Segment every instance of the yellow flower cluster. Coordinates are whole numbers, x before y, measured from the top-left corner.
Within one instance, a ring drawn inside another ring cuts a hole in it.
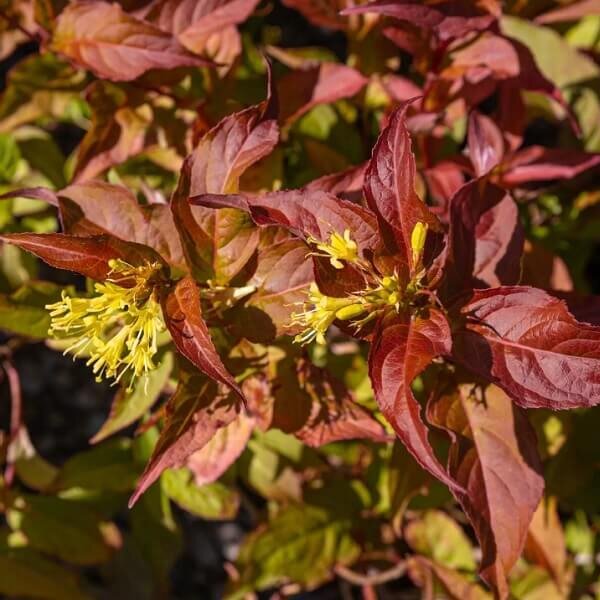
[[[347,228],[342,235],[336,232],[331,233],[329,243],[324,243],[320,242],[314,238],[310,237],[306,240],[310,244],[314,244],[320,252],[313,255],[329,258],[331,265],[335,268],[340,270],[344,268],[344,264],[340,261],[346,261],[352,263],[358,261],[358,247],[355,241],[351,240],[350,232]]]
[[[117,383],[126,373],[130,373],[129,389],[136,378],[147,373],[156,367],[153,358],[157,351],[157,335],[165,329],[160,306],[155,297],[154,287],[150,280],[160,267],[157,263],[135,268],[122,260],[115,260],[108,263],[111,268],[110,278],[105,283],[95,283],[94,288],[97,295],[91,298],[74,298],[63,292],[61,301],[46,306],[52,319],[49,334],[56,337],[75,337],[76,341],[66,349],[64,353],[72,353],[76,357],[84,353],[90,355],[86,365],[91,366],[98,382],[103,378],[114,378]],[[114,282],[132,283],[132,287],[124,287]]]
[[[320,344],[326,344],[325,333],[335,320],[352,321],[352,325],[358,330],[381,314],[388,307],[392,307],[399,312],[406,290],[402,290],[397,274],[381,277],[367,270],[366,264],[359,259],[357,244],[351,239],[349,230],[345,230],[343,236],[335,232],[330,235],[330,243],[316,243],[317,247],[322,253],[316,255],[329,257],[333,267],[337,269],[343,268],[342,260],[352,263],[360,269],[371,283],[364,289],[343,297],[330,297],[323,294],[315,283],[311,284],[306,302],[302,303],[303,311],[292,314],[291,325],[303,327],[303,331],[294,338],[295,343],[305,344],[315,341]],[[419,221],[412,230],[411,243],[413,266],[420,266],[427,233],[427,226]],[[413,290],[420,285],[420,280],[410,283]],[[309,238],[309,243],[316,242]]]

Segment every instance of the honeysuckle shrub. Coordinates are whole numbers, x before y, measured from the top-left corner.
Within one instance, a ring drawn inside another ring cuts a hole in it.
[[[598,173],[600,162],[600,12],[595,1],[379,1],[371,2],[287,0],[282,5],[254,0],[141,0],[132,2],[24,0],[0,3],[1,57],[9,67],[0,101],[1,268],[0,327],[4,331],[0,357],[10,411],[0,436],[2,533],[0,545],[0,593],[12,597],[68,599],[119,593],[112,572],[130,571],[135,598],[171,597],[170,573],[181,549],[181,526],[171,503],[199,519],[235,520],[242,506],[252,528],[224,565],[227,598],[290,595],[338,581],[341,598],[355,585],[365,598],[388,597],[415,586],[428,598],[597,598],[598,450],[600,387],[600,303],[593,274],[600,238]],[[39,343],[86,363],[92,379],[111,381],[115,397],[89,447],[58,465],[38,453],[23,418],[23,404],[42,400],[23,396],[13,355]]]

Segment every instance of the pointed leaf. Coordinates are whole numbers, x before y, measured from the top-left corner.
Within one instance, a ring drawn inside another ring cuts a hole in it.
[[[302,361],[298,369],[301,388],[308,394],[312,404],[307,421],[301,429],[295,432],[296,436],[309,446],[314,447],[337,441],[353,439],[368,439],[377,442],[385,442],[390,440],[383,427],[367,410],[356,404],[352,393],[346,388],[344,384],[335,378],[325,369],[320,368],[307,361]]]
[[[473,165],[476,176],[481,176],[486,174],[501,163],[504,155],[504,140],[501,132],[494,122],[490,118],[475,111],[469,116],[468,137],[468,141],[469,157]]]
[[[566,303],[536,288],[518,287],[503,287],[495,289],[476,291],[461,311],[468,318],[465,327],[455,333],[455,357],[472,371],[503,388],[517,404],[526,408],[543,407],[555,410],[592,406],[600,403],[600,328],[578,322],[569,312]]]
[[[302,239],[311,236],[320,241],[329,241],[329,237],[332,232],[344,233],[345,228],[349,230],[360,251],[377,248],[379,237],[375,218],[370,211],[350,202],[342,200],[324,192],[308,190],[291,190],[287,191],[266,193],[259,196],[239,195],[220,196],[211,194],[192,197],[190,201],[195,204],[217,208],[222,207],[237,208],[249,213],[256,224],[260,226],[279,225]]]
[[[61,219],[65,232],[77,235],[90,235],[108,233],[124,240],[138,243],[152,248],[171,264],[180,267],[184,265],[183,252],[169,206],[156,204],[141,207],[133,194],[126,188],[99,181],[88,182],[72,185],[61,191],[59,197]]]
[[[373,150],[372,157],[366,172],[364,192],[369,207],[377,214],[386,245],[399,254],[399,260],[406,265],[411,275],[417,266],[413,264],[411,245],[411,235],[416,224],[420,222],[427,225],[432,231],[440,231],[440,225],[435,217],[417,195],[415,189],[415,180],[416,174],[415,159],[411,149],[411,140],[406,126],[405,117],[406,106],[394,111],[387,126],[382,132]]]
[[[212,63],[192,54],[180,45],[173,36],[146,22],[139,20],[123,11],[117,3],[112,4],[98,0],[97,2],[78,2],[70,4],[65,8],[57,19],[51,46],[56,51],[63,54],[78,64],[94,72],[98,77],[115,81],[127,81],[135,79],[151,69],[171,69],[184,66],[192,67],[206,66]]]
[[[547,148],[540,146],[531,146],[516,153],[508,159],[504,171],[500,176],[501,185],[508,187],[524,185],[532,182],[571,179],[590,169],[597,169],[600,164],[600,154],[581,152],[556,148]]]
[[[192,472],[196,486],[201,486],[216,481],[237,459],[244,450],[249,439],[254,429],[255,420],[241,411],[232,422],[217,431],[213,437],[204,447],[190,455],[185,466]]]
[[[169,469],[162,474],[161,481],[162,488],[168,497],[188,512],[203,519],[216,519],[220,520],[233,519],[237,513],[239,506],[239,495],[233,490],[220,483],[216,483],[200,486],[195,483],[189,469]]]
[[[220,428],[225,427],[235,419],[239,411],[238,403],[231,394],[220,393],[216,384],[204,377],[186,375],[180,381],[177,391],[167,403],[165,422],[164,426],[151,458],[138,482],[138,486],[129,503],[130,508],[165,469],[182,467],[191,455],[205,446]]]
[[[511,284],[517,283],[520,275],[520,261],[524,240],[524,233],[519,221],[517,208],[511,197],[498,187],[480,179],[467,182],[450,200],[450,223],[444,270],[445,276],[446,294],[450,297],[480,284],[478,279],[486,286],[497,285],[497,282]]]
[[[552,497],[541,501],[533,517],[529,530],[524,550],[524,554],[527,560],[544,568],[551,574],[559,589],[564,590],[566,582],[566,570],[567,558],[565,538],[558,512],[556,498]]]
[[[160,365],[154,370],[136,380],[135,387],[131,393],[122,388],[117,393],[113,401],[108,418],[90,441],[96,443],[108,437],[118,431],[130,425],[139,419],[149,410],[159,397],[163,388],[167,382],[173,368],[173,353],[167,353],[160,359]]]
[[[270,230],[263,230],[257,256],[257,268],[247,285],[255,286],[256,290],[250,297],[245,306],[259,309],[268,315],[274,328],[273,337],[284,334],[290,335],[295,332],[289,327],[294,306],[306,299],[309,286],[314,279],[312,262],[307,255],[306,245],[299,240],[291,238],[288,234],[280,235],[275,239]],[[247,313],[250,321],[251,314]],[[262,322],[259,327],[264,328]]]
[[[323,63],[315,67],[307,69],[291,71],[278,81],[278,95],[280,100],[281,110],[280,119],[288,125],[319,104],[332,103],[338,100],[351,97],[358,93],[366,84],[368,80],[356,70],[350,67],[333,63]]]
[[[429,310],[429,317],[417,317],[412,320],[400,315],[389,322],[380,323],[374,334],[369,356],[369,374],[379,407],[394,429],[399,438],[421,466],[452,489],[456,486],[438,460],[428,440],[428,429],[421,417],[421,407],[412,393],[411,386],[414,379],[438,356],[448,354],[451,348],[450,329],[444,315],[436,310]]]
[[[163,263],[162,258],[149,247],[131,242],[126,242],[109,235],[97,235],[89,237],[81,237],[64,234],[13,233],[0,235],[3,241],[13,244],[37,256],[53,267],[74,271],[96,280],[105,280],[108,276],[111,269],[107,263],[112,259],[121,259],[135,266],[154,262]]]
[[[223,383],[237,394],[243,400],[243,394],[233,377],[224,366],[211,338],[208,328],[202,317],[199,288],[193,279],[189,276],[180,280],[173,289],[169,290],[161,301],[164,319],[178,351],[201,371],[216,381]]]
[[[465,385],[452,394],[441,397],[429,409],[428,414],[432,422],[448,431],[453,441],[449,456],[449,471],[464,489],[455,493],[475,528],[482,550],[481,576],[491,585],[495,587],[500,598],[508,598],[507,576],[523,550],[528,528],[543,491],[542,465],[538,455],[535,434],[525,415],[499,388],[489,387],[480,397],[475,394],[472,386]]]

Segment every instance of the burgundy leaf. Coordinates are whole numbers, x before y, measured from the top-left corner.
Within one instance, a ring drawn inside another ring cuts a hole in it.
[[[520,272],[520,260],[522,252],[524,235],[518,217],[518,212],[513,200],[501,188],[480,179],[467,182],[450,201],[450,225],[446,253],[445,276],[445,295],[447,299],[477,285],[478,278],[486,285],[494,285],[499,282],[510,284],[517,283]]]
[[[49,189],[41,187],[36,187],[34,188],[23,188],[9,191],[0,195],[0,200],[16,198],[22,197],[35,199],[43,201],[53,206],[58,206],[58,198],[55,192]]]
[[[530,523],[543,491],[542,465],[537,452],[537,440],[525,414],[499,388],[489,387],[480,395],[474,394],[472,385],[463,385],[455,392],[437,399],[428,409],[429,420],[447,430],[452,439],[448,462],[449,471],[464,491],[455,492],[476,531],[483,553],[480,571],[483,578],[496,589],[499,598],[508,598],[507,576],[522,552]]]
[[[229,30],[229,26],[238,24],[246,20],[258,3],[258,0],[155,0],[145,12],[145,18],[163,30],[174,34],[185,47],[198,54],[205,54],[208,49],[212,36],[219,35]]]
[[[440,41],[447,42],[462,36],[470,32],[481,31],[490,27],[495,22],[496,16],[489,14],[482,14],[476,3],[460,2],[427,3],[420,0],[377,0],[369,4],[354,6],[343,11],[343,15],[375,13],[395,18],[420,28],[433,31]]]
[[[277,225],[284,228],[303,239],[311,236],[320,241],[328,241],[332,232],[343,233],[345,229],[350,230],[352,236],[361,251],[377,248],[379,238],[376,220],[371,212],[351,202],[343,200],[325,192],[309,190],[290,190],[278,192],[266,193],[259,196],[239,195],[222,195],[206,194],[190,198],[191,203],[214,208],[230,207],[248,212],[256,224],[262,226]]]
[[[468,133],[468,142],[469,156],[473,165],[476,176],[481,176],[486,174],[501,163],[504,153],[504,140],[501,132],[495,124],[490,118],[475,111],[470,114],[469,120]]]
[[[305,300],[308,288],[313,279],[313,269],[312,262],[307,255],[307,249],[304,243],[286,234],[275,239],[272,230],[264,230],[261,234],[261,242],[258,252],[257,268],[248,284],[256,287],[256,290],[249,299],[245,306],[261,309],[269,316],[275,328],[273,336],[285,334],[292,335],[299,332],[290,327],[291,313],[295,307]]]
[[[113,259],[121,259],[135,266],[156,262],[163,264],[162,258],[154,251],[146,246],[130,242],[126,242],[109,235],[99,235],[88,237],[81,237],[64,234],[13,233],[0,235],[1,240],[15,245],[37,256],[50,265],[57,268],[73,271],[96,280],[102,281],[107,279],[111,270],[108,262]]]
[[[578,322],[568,310],[565,302],[535,288],[521,287],[501,287],[495,289],[476,291],[462,309],[466,325],[455,333],[454,356],[469,369],[500,386],[521,406],[528,408],[542,407],[557,410],[592,406],[600,403],[600,328]]]
[[[191,195],[209,193],[230,193],[238,191],[240,177],[246,169],[271,152],[279,141],[279,128],[272,114],[276,111],[276,102],[269,85],[268,98],[259,104],[228,116],[222,120],[201,139],[191,156]]]
[[[159,476],[165,469],[184,466],[188,458],[195,452],[203,448],[221,428],[226,426],[236,418],[240,409],[239,403],[232,399],[232,394],[219,393],[218,385],[203,377],[185,375],[179,384],[176,392],[166,405],[165,423],[150,460],[139,480],[138,485],[129,502],[130,508]]]
[[[341,172],[323,176],[312,181],[303,188],[312,191],[320,191],[335,195],[341,198],[361,204],[364,179],[367,164],[365,163],[360,165],[351,167]]]
[[[311,399],[312,405],[308,419],[302,428],[295,432],[296,436],[309,446],[316,447],[336,441],[355,439],[369,439],[379,443],[389,441],[389,437],[382,426],[367,410],[356,404],[351,392],[340,381],[336,379],[325,369],[320,368],[307,361],[302,361],[299,370],[300,385]]]
[[[501,185],[512,187],[539,181],[547,181],[559,179],[571,179],[590,169],[600,166],[600,153],[590,153],[554,148],[547,148],[540,146],[532,146],[517,152],[507,160],[504,172],[500,176]]]
[[[282,0],[283,4],[298,11],[310,22],[320,27],[324,27],[330,29],[346,29],[349,20],[340,15],[340,11],[348,5],[348,0]]]
[[[61,191],[59,195],[61,221],[65,232],[77,235],[90,235],[108,233],[127,241],[131,241],[151,247],[171,264],[180,267],[184,265],[183,251],[170,209],[167,205],[155,204],[141,207],[133,194],[127,188],[99,181],[90,181],[85,183],[72,185]]]
[[[278,95],[280,99],[281,112],[280,117],[281,121],[290,124],[318,104],[331,103],[341,99],[351,97],[358,93],[366,84],[368,80],[356,70],[348,66],[332,63],[323,63],[313,68],[292,71],[280,79],[278,83]]]
[[[415,180],[416,174],[415,159],[411,149],[411,142],[405,123],[405,106],[393,113],[387,126],[382,132],[374,148],[370,162],[366,172],[364,192],[368,205],[377,215],[387,246],[395,244],[390,250],[400,253],[399,260],[407,265],[411,274],[418,265],[413,265],[411,246],[411,233],[418,222],[426,223],[432,231],[439,231],[440,226],[436,218],[419,198],[415,191]]]
[[[278,142],[279,136],[278,126],[272,115],[275,110],[275,101],[271,93],[269,84],[268,98],[259,104],[228,116],[221,121],[202,138],[184,166],[178,191],[173,197],[172,206],[186,249],[190,263],[197,266],[202,276],[211,278],[224,285],[243,268],[255,252],[259,238],[259,233],[246,215],[230,210],[210,210],[203,207],[190,207],[186,199],[190,195],[209,193],[230,193],[238,191],[240,178],[246,169],[270,153]],[[185,185],[189,176],[189,188]]]
[[[399,438],[423,468],[453,489],[457,486],[439,462],[428,440],[428,430],[421,417],[421,406],[414,397],[411,388],[412,382],[437,356],[450,354],[451,348],[450,328],[444,314],[432,308],[428,317],[416,317],[410,321],[408,317],[399,316],[389,323],[380,323],[374,334],[369,356],[369,375],[374,389],[376,400],[383,414],[393,427]]]
[[[230,388],[243,400],[244,396],[241,390],[230,373],[226,369],[213,343],[207,326],[202,317],[199,289],[194,280],[189,276],[180,280],[162,299],[163,315],[173,341],[179,352],[204,373],[216,381],[223,383]]]
[[[127,81],[135,79],[151,69],[171,69],[184,66],[192,67],[205,66],[213,64],[192,54],[179,44],[174,37],[151,24],[137,19],[123,11],[119,5],[101,1],[93,2],[76,2],[68,5],[57,19],[51,47],[71,59],[78,64],[94,72],[98,77],[115,81]]]

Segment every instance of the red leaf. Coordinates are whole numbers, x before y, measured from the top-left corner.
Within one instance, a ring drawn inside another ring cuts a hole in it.
[[[495,15],[485,14],[473,3],[463,3],[459,2],[439,3],[435,2],[427,3],[420,0],[377,0],[369,4],[355,6],[342,11],[343,15],[375,13],[399,19],[419,28],[432,30],[441,41],[447,42],[473,31],[481,31],[490,27],[496,19]]]
[[[320,241],[328,241],[332,232],[343,233],[345,229],[349,229],[360,250],[377,248],[379,237],[375,218],[371,212],[351,202],[343,200],[324,192],[309,190],[290,190],[288,191],[266,193],[259,196],[239,195],[201,195],[190,198],[190,203],[216,208],[226,207],[235,208],[249,213],[256,224],[262,226],[277,225],[286,229],[304,240],[310,235]]]
[[[308,287],[314,278],[312,262],[307,255],[306,245],[300,241],[289,237],[289,234],[280,235],[276,240],[269,230],[265,230],[258,251],[257,269],[247,284],[255,286],[256,290],[248,300],[246,306],[258,308],[266,313],[270,318],[275,328],[273,336],[287,334],[292,336],[295,332],[289,326],[294,306],[306,300]]]
[[[229,30],[229,26],[235,25],[246,20],[258,3],[258,0],[158,0],[151,4],[150,9],[144,17],[163,30],[174,34],[185,47],[194,52],[200,54],[206,53],[208,44],[212,36],[217,36]]]
[[[490,387],[478,398],[472,392],[472,386],[464,385],[452,395],[442,397],[429,407],[430,420],[448,431],[453,441],[449,456],[449,471],[464,491],[455,492],[475,529],[482,548],[481,576],[495,587],[500,598],[508,598],[507,574],[521,555],[530,523],[543,491],[542,464],[537,454],[537,443],[535,434],[524,413],[498,388]]]
[[[58,199],[56,193],[47,188],[41,187],[35,187],[33,188],[23,188],[9,191],[0,195],[0,200],[16,198],[22,197],[35,199],[43,201],[53,206],[58,206]]]
[[[517,282],[520,274],[520,260],[523,248],[524,234],[518,218],[518,212],[513,200],[500,188],[483,180],[478,179],[469,182],[462,187],[450,201],[450,224],[446,254],[445,275],[446,297],[456,296],[462,291],[478,285],[476,278],[480,279],[487,286],[503,283],[511,284]]]
[[[207,326],[202,317],[199,290],[193,279],[189,276],[180,280],[162,299],[163,316],[170,333],[179,352],[204,373],[216,381],[223,383],[230,388],[243,400],[244,396],[241,390],[230,373],[226,369],[213,343]]]
[[[366,172],[364,192],[369,206],[378,216],[380,225],[387,245],[397,245],[389,250],[400,252],[399,260],[407,265],[412,275],[416,265],[412,265],[411,234],[417,222],[425,223],[434,231],[439,231],[440,226],[437,220],[415,193],[415,180],[416,174],[415,159],[411,149],[411,142],[405,123],[405,106],[393,113],[387,126],[381,133],[373,151],[372,157]]]
[[[106,280],[111,269],[107,263],[112,259],[121,259],[135,266],[155,262],[164,263],[161,257],[149,247],[131,242],[126,242],[109,235],[99,235],[88,237],[81,237],[63,234],[12,233],[0,235],[3,241],[13,244],[37,256],[53,267],[73,271],[96,280]]]
[[[476,176],[481,176],[486,174],[501,163],[504,153],[504,140],[501,132],[495,124],[490,118],[475,111],[470,114],[469,120],[468,133],[468,142],[469,156],[474,168]]]
[[[176,392],[167,403],[165,423],[151,458],[139,480],[138,485],[129,502],[130,508],[159,476],[165,469],[184,466],[187,459],[195,452],[203,448],[221,428],[226,426],[236,418],[240,409],[239,403],[232,400],[232,395],[220,393],[215,383],[203,377],[191,377],[187,375],[180,382]]]
[[[428,441],[428,430],[421,417],[421,406],[414,397],[411,388],[412,382],[437,356],[449,354],[451,349],[450,328],[443,313],[432,309],[427,318],[417,318],[410,320],[406,317],[399,316],[389,323],[379,323],[373,337],[373,342],[369,356],[369,373],[377,402],[383,414],[393,427],[399,438],[421,466],[454,490],[456,485],[439,462]]]
[[[547,148],[540,146],[532,146],[517,152],[513,156],[508,158],[504,172],[500,176],[501,185],[509,187],[517,186],[533,182],[566,179],[571,179],[590,169],[600,165],[600,154],[581,152],[556,148]]]
[[[368,80],[356,70],[348,66],[332,63],[323,63],[318,66],[308,69],[291,71],[278,81],[278,95],[280,99],[281,112],[280,119],[288,125],[319,104],[331,103],[341,99],[351,97],[358,93],[366,84]]]
[[[196,267],[201,278],[211,278],[224,285],[243,268],[254,253],[259,239],[259,233],[246,216],[231,210],[214,211],[201,207],[190,207],[186,199],[191,195],[209,193],[229,193],[238,191],[240,177],[250,166],[270,153],[278,142],[279,134],[277,123],[271,116],[275,108],[269,85],[268,98],[259,104],[229,116],[221,121],[203,137],[184,165],[178,188],[171,201],[172,208],[190,265]]]
[[[320,27],[324,27],[330,29],[346,29],[349,20],[340,15],[340,11],[347,6],[349,0],[282,0],[283,4],[298,11],[310,22]]]
[[[191,155],[191,195],[208,193],[230,193],[239,191],[239,177],[253,164],[270,153],[279,142],[279,129],[273,117],[276,107],[269,82],[268,98],[259,104],[228,116],[222,120],[201,139]]]
[[[369,439],[379,443],[389,441],[389,437],[380,423],[374,419],[370,413],[354,402],[352,394],[340,381],[336,379],[325,369],[320,368],[307,361],[302,361],[299,370],[300,385],[313,401],[308,419],[302,428],[295,432],[296,436],[309,446],[316,447],[336,441],[355,439]]]
[[[180,45],[173,36],[150,24],[125,13],[117,3],[111,4],[101,1],[93,2],[78,2],[68,5],[57,19],[51,47],[80,65],[94,72],[98,77],[115,81],[127,81],[135,79],[151,69],[171,69],[184,66],[194,67],[211,65],[210,62],[193,55]]]
[[[335,173],[318,178],[306,185],[304,189],[312,191],[320,191],[335,195],[341,198],[355,202],[360,204],[362,200],[362,192],[364,184],[364,179],[367,163],[351,167],[341,172]]]
[[[600,403],[600,328],[580,323],[569,313],[566,303],[540,290],[526,287],[502,287],[496,289],[476,291],[461,311],[467,319],[466,325],[455,334],[454,356],[469,369],[500,386],[521,406],[528,408],[544,407],[554,410],[593,406]]]
[[[196,485],[201,486],[215,481],[233,464],[243,451],[254,429],[254,419],[248,416],[242,411],[227,425],[217,430],[209,442],[200,449],[191,454],[187,459],[186,466],[192,471]]]
[[[156,204],[141,207],[135,196],[127,188],[98,181],[91,181],[85,183],[72,185],[61,191],[59,195],[61,221],[66,232],[78,235],[84,235],[109,233],[123,240],[136,242],[151,247],[171,264],[180,267],[185,264],[182,248],[169,206]]]

